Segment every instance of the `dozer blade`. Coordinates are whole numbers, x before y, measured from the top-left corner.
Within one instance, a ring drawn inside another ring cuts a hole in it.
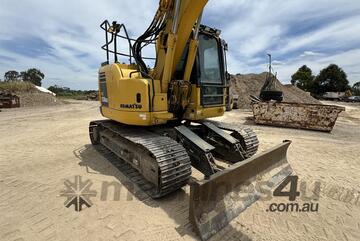
[[[286,177],[292,173],[292,169],[287,161],[287,150],[292,141],[284,141],[283,143],[265,152],[233,165],[226,169],[211,176],[209,179],[201,181],[192,181],[190,191],[189,218],[195,229],[195,230],[202,240],[206,240],[228,224],[228,223],[261,197],[261,193],[259,189],[268,191],[281,183]]]

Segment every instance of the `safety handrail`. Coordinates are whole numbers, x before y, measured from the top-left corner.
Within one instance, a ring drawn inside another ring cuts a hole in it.
[[[118,62],[118,56],[122,56],[130,58],[129,59],[129,63],[131,64],[133,63],[132,48],[133,42],[137,41],[134,39],[130,38],[127,30],[124,24],[118,24],[115,20],[111,25],[108,20],[105,20],[100,26],[105,32],[105,38],[106,42],[101,48],[106,51],[106,55],[107,61],[109,64],[110,54],[114,54],[114,63]],[[123,52],[118,52],[117,45],[117,38],[119,38],[127,40],[128,44],[128,54]],[[156,60],[156,58],[150,57],[143,57],[143,59],[150,60]],[[126,35],[120,35],[120,33],[122,29],[125,34]],[[113,49],[109,48],[112,43],[113,45]],[[148,44],[155,44],[155,41],[152,42]]]

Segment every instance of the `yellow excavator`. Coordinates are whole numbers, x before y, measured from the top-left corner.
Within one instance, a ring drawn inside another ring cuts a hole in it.
[[[201,239],[206,240],[225,226],[240,213],[261,197],[262,193],[260,189],[273,188],[282,182],[292,171],[286,156],[290,141],[286,141],[260,154],[255,155],[258,149],[259,142],[256,135],[250,128],[233,126],[207,119],[221,116],[225,113],[229,92],[229,75],[227,71],[226,54],[228,47],[225,41],[220,38],[220,30],[202,25],[201,19],[207,0],[160,0],[158,9],[152,22],[143,34],[136,39],[129,38],[125,25],[112,22],[104,21],[101,26],[105,33],[106,44],[101,47],[106,51],[107,61],[102,64],[99,70],[99,98],[101,103],[100,112],[107,120],[92,121],[89,126],[90,138],[93,145],[102,145],[123,160],[127,166],[124,172],[128,177],[153,198],[160,198],[176,191],[190,183],[189,219]],[[142,56],[144,48],[153,45],[157,56],[153,59]],[[129,50],[124,53],[118,50],[120,40],[124,40]],[[154,66],[150,69],[149,62],[155,60]],[[205,176],[200,178],[196,173]],[[125,58],[127,63],[121,62]]]

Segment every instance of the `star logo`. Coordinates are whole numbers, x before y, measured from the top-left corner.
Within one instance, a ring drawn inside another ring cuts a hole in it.
[[[82,210],[82,206],[84,205],[89,208],[93,205],[90,199],[91,197],[95,197],[98,193],[95,191],[90,189],[93,183],[89,180],[87,180],[83,182],[81,176],[75,176],[75,181],[73,182],[67,180],[64,182],[65,188],[65,190],[61,191],[60,196],[65,197],[67,198],[65,202],[64,203],[65,207],[69,208],[70,206],[74,205],[75,207],[75,211],[79,212]]]

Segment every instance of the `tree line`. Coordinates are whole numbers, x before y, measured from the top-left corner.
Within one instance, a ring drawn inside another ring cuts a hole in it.
[[[45,76],[39,69],[34,68],[30,68],[30,69],[23,71],[19,72],[15,70],[11,70],[7,71],[4,75],[4,82],[19,81],[25,81],[30,82],[37,86],[41,86],[43,80]]]
[[[78,99],[88,99],[89,95],[94,95],[94,98],[96,98],[97,92],[96,90],[73,90],[67,87],[66,87],[55,85],[48,87],[48,90],[52,91],[54,93],[58,96],[71,98]]]
[[[354,95],[360,95],[360,81],[356,83],[351,87],[347,78],[347,76],[344,70],[335,64],[330,64],[329,66],[321,70],[319,74],[315,76],[310,68],[306,65],[304,65],[297,70],[291,77],[291,83],[299,88],[303,90],[311,93],[315,95],[320,95],[326,92],[343,92],[351,90]]]

